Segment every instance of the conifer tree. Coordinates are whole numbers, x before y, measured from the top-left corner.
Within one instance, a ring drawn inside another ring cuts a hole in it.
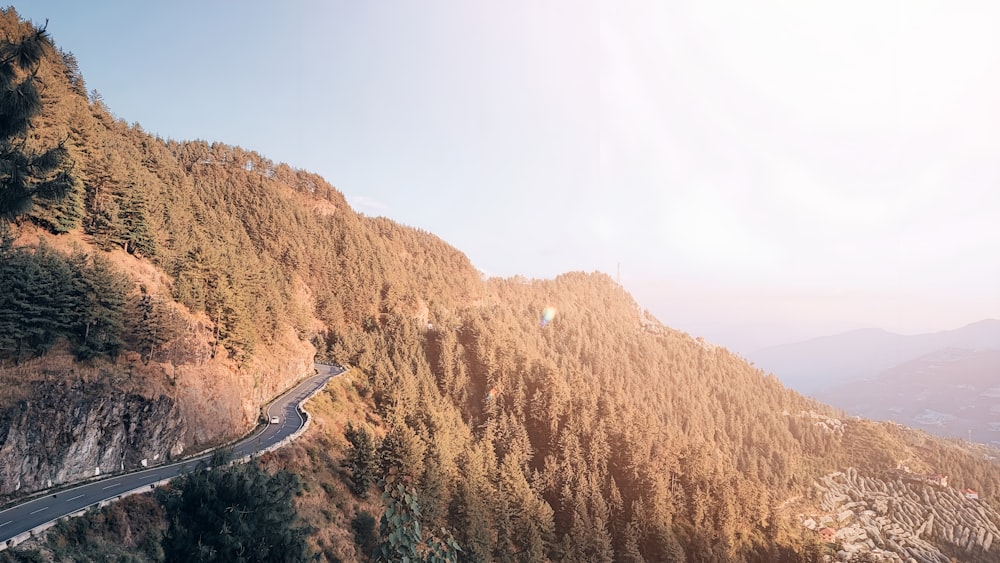
[[[124,346],[124,332],[125,326],[124,309],[130,284],[128,277],[115,269],[108,259],[99,254],[90,259],[83,255],[77,255],[74,259],[82,275],[76,279],[79,306],[76,330],[77,356],[83,359],[91,358],[100,355],[117,356]]]
[[[0,257],[0,355],[13,358],[15,363],[26,357],[44,353],[53,345],[58,337],[67,335],[72,325],[72,312],[78,309],[79,302],[75,298],[73,287],[74,271],[62,256],[43,246],[32,252],[21,249],[12,249],[6,242]]]
[[[138,253],[147,257],[155,256],[156,249],[154,240],[148,224],[148,217],[147,202],[141,186],[133,186],[126,195],[119,213],[122,227],[122,244],[125,251],[134,254]]]
[[[53,48],[44,26],[40,28],[33,28],[22,37],[12,40],[6,39],[0,40],[0,222],[10,222],[31,210],[35,198],[59,198],[70,189],[72,182],[68,169],[68,154],[62,144],[39,153],[27,147],[27,138],[32,125],[32,119],[38,115],[42,108],[37,70],[47,51]]]
[[[305,540],[307,530],[299,525],[292,498],[301,489],[297,477],[284,471],[270,476],[255,462],[214,470],[204,470],[183,476],[161,499],[170,525],[162,544],[167,561],[198,561],[295,562],[308,560],[308,550]]]
[[[378,451],[379,461],[384,478],[391,480],[393,475],[398,475],[410,478],[416,478],[422,475],[424,470],[424,456],[427,448],[418,435],[406,425],[402,424],[396,427],[383,439]]]
[[[157,361],[157,352],[167,343],[174,339],[182,329],[182,322],[175,310],[172,302],[159,296],[155,296],[147,293],[144,287],[140,287],[140,293],[128,301],[125,332],[131,349],[139,351],[144,362]]]
[[[371,485],[375,479],[378,466],[375,454],[374,440],[370,432],[363,426],[356,427],[352,423],[348,423],[345,433],[347,440],[352,444],[347,453],[347,464],[351,472],[352,483],[351,488],[355,494],[362,497],[366,496]]]

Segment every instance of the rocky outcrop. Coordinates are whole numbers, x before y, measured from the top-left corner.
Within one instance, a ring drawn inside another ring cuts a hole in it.
[[[904,474],[889,475],[886,479],[866,477],[851,468],[844,472],[831,473],[813,484],[821,496],[820,508],[829,515],[803,516],[803,526],[815,530],[816,522],[839,527],[836,532],[839,560],[848,562],[858,553],[868,552],[888,561],[916,561],[930,563],[948,563],[951,559],[942,553],[941,547],[947,545],[949,550],[1000,556],[1000,549],[995,543],[1000,535],[1000,514],[984,501],[968,498],[954,488],[928,485],[917,479],[906,479]]]
[[[0,409],[0,495],[31,491],[78,480],[95,475],[141,467],[144,458],[151,465],[183,451],[183,424],[176,403],[164,395],[154,399],[135,394],[116,391],[108,386],[80,381],[57,383],[41,381],[33,383],[30,396]]]
[[[284,331],[268,347],[239,363],[211,354],[212,324],[206,319],[177,308],[177,317],[184,319],[178,336],[163,346],[158,358],[165,361],[144,363],[136,354],[126,352],[113,363],[78,362],[63,349],[14,367],[0,362],[0,496],[30,492],[115,471],[137,469],[145,458],[149,467],[163,462],[169,456],[190,455],[240,437],[258,422],[261,406],[312,370],[313,347],[292,331]]]

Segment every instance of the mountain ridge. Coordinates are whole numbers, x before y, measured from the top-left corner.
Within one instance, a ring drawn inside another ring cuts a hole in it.
[[[971,350],[958,348],[944,348],[892,367],[873,376],[831,387],[816,393],[819,399],[841,407],[853,414],[880,420],[892,420],[942,436],[974,440],[1000,446],[1000,437],[997,433],[1000,411],[996,407],[996,394],[1000,393],[1000,349]]]
[[[767,347],[747,356],[759,366],[774,373],[789,386],[803,392],[813,392],[825,386],[873,375],[881,371],[928,353],[948,347],[979,349],[1000,349],[1000,319],[984,319],[955,329],[909,335],[899,334],[876,328],[861,329],[785,344]]]

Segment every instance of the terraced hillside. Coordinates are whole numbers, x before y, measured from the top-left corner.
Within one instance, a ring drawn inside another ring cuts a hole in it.
[[[884,560],[929,563],[949,563],[953,557],[959,560],[995,560],[1000,557],[993,545],[1000,537],[1000,513],[972,492],[949,487],[945,476],[919,474],[903,469],[887,473],[883,478],[865,476],[853,467],[844,472],[836,472],[826,475],[812,486],[821,495],[819,506],[823,513],[803,516],[803,525],[817,533],[836,547],[840,561],[851,561],[855,554],[869,553]]]

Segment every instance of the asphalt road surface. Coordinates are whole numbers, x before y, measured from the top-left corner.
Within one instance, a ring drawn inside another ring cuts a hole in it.
[[[156,467],[133,473],[110,477],[33,499],[0,512],[0,543],[41,525],[115,497],[125,492],[159,482],[193,470],[202,462],[211,458],[213,451],[200,456],[172,464]],[[308,378],[275,400],[266,411],[267,420],[276,415],[280,421],[275,424],[268,423],[231,447],[233,459],[263,450],[291,435],[304,424],[305,420],[296,407],[303,400],[314,391],[324,386],[329,379],[342,373],[344,368],[316,364],[317,374]]]

